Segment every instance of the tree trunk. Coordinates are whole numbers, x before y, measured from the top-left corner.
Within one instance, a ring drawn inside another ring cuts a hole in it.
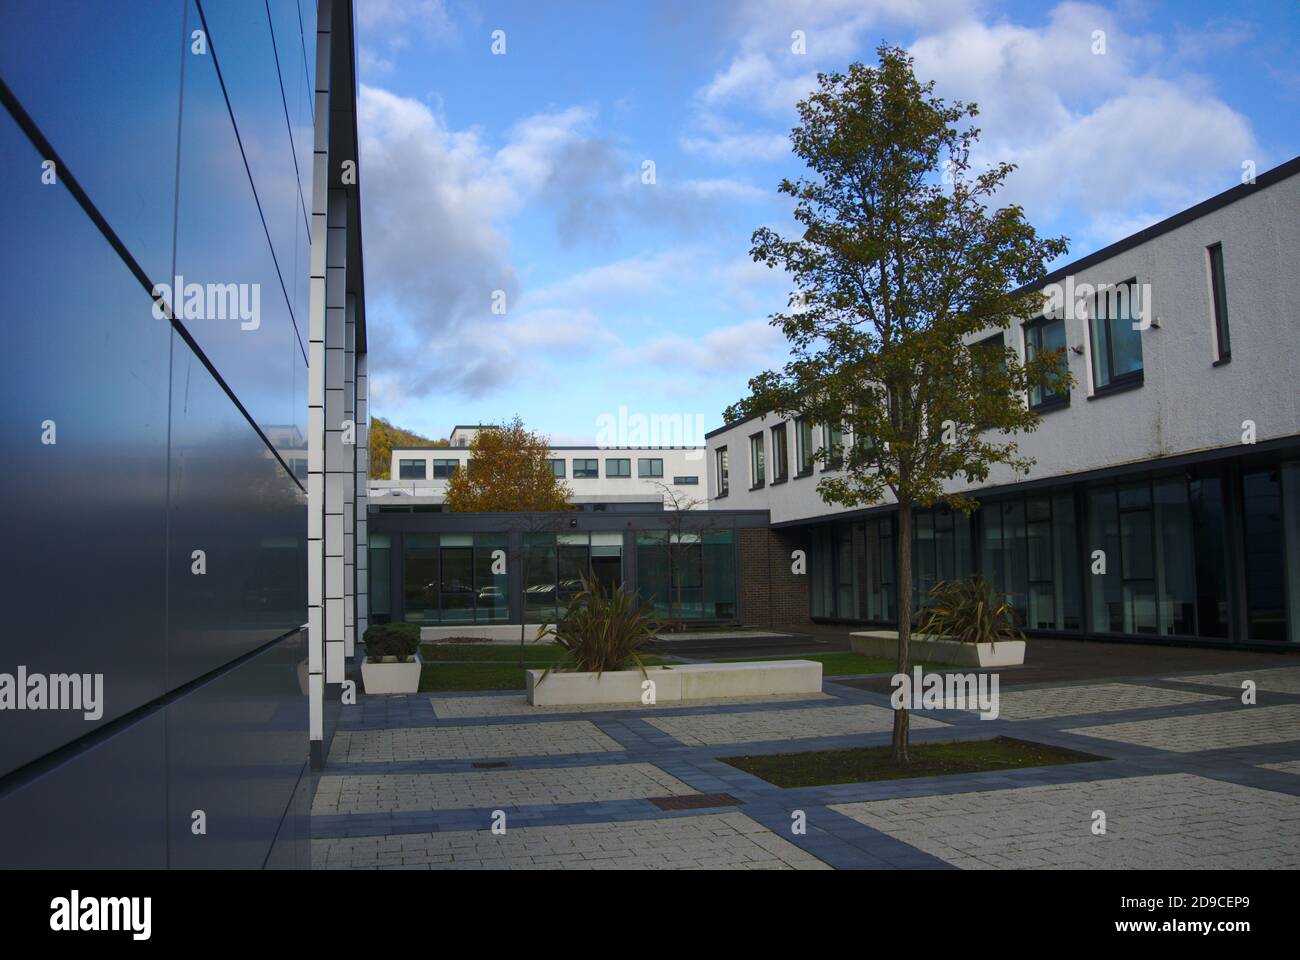
[[[898,531],[897,556],[898,624],[897,673],[910,677],[910,635],[913,603],[912,596],[912,515],[910,502],[900,502],[898,514]],[[909,737],[910,729],[908,709],[906,705],[895,711],[892,744],[894,761],[900,763],[910,763]]]

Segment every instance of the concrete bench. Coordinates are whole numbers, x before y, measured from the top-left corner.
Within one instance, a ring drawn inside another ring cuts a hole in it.
[[[645,676],[637,670],[596,673],[552,672],[541,682],[542,670],[527,670],[527,695],[530,705],[543,706],[648,703],[647,679],[653,682],[654,704],[705,699],[808,693],[820,693],[822,688],[822,664],[813,660],[780,661],[715,664],[689,664],[647,668]]]

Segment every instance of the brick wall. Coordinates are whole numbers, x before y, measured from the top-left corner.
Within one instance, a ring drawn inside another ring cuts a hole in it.
[[[772,627],[800,627],[810,625],[809,607],[809,577],[807,573],[797,575],[792,572],[793,550],[808,552],[807,533],[802,530],[776,530],[765,528],[740,529],[742,613],[746,625]]]

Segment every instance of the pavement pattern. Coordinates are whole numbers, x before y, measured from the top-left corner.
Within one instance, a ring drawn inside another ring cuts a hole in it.
[[[1233,670],[1004,687],[999,718],[983,721],[976,712],[947,709],[912,714],[914,743],[1006,736],[1064,747],[1103,758],[1100,762],[783,790],[721,762],[725,756],[885,745],[892,717],[887,695],[827,680],[821,695],[798,698],[759,698],[635,707],[529,710],[510,692],[366,697],[343,709],[313,804],[313,865],[331,869],[671,869],[1282,868],[1300,868],[1300,689],[1297,668]],[[1256,704],[1242,703],[1241,679],[1256,682]]]

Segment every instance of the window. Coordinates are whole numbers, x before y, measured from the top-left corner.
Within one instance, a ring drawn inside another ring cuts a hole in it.
[[[823,470],[838,469],[843,465],[843,451],[844,433],[842,424],[824,425],[822,429],[823,444],[827,447],[827,458],[823,465]]]
[[[750,467],[751,489],[761,488],[765,482],[764,434],[760,432],[750,436]]]
[[[598,460],[594,459],[577,459],[575,458],[573,462],[573,477],[576,479],[591,479],[598,478],[599,474],[598,467]]]
[[[448,479],[455,473],[460,461],[453,459],[436,459],[432,461],[432,474],[434,479]]]
[[[1062,356],[1058,368],[1062,376],[1069,369],[1064,318],[1049,319],[1040,318],[1024,326],[1026,360],[1032,360],[1041,355],[1054,351]],[[1031,410],[1069,404],[1069,387],[1054,390],[1044,385],[1031,388],[1029,396]]]
[[[797,476],[807,476],[813,472],[813,452],[812,423],[806,418],[798,418],[795,422],[795,429]]]
[[[566,461],[562,458],[551,458],[547,461],[550,466],[552,475],[557,478],[566,478]]]
[[[641,478],[663,478],[663,460],[659,458],[642,458],[638,460],[638,476]]]
[[[606,478],[629,478],[631,474],[630,471],[630,458],[606,458]]]
[[[699,481],[699,477],[694,475],[689,476],[673,476],[673,483],[676,485],[698,485]]]
[[[1132,291],[1137,282],[1133,279],[1124,283],[1099,290],[1094,299],[1095,308],[1093,317],[1089,321],[1090,339],[1095,390],[1142,383],[1143,377],[1143,362],[1140,330],[1134,328],[1133,319]]]
[[[788,457],[786,435],[786,424],[782,423],[771,428],[772,446],[772,471],[773,483],[784,482],[788,477]]]
[[[729,495],[729,467],[727,447],[723,446],[715,450],[717,480],[718,486],[717,496],[721,497]]]
[[[422,459],[401,459],[399,462],[399,479],[426,479],[426,462]]]
[[[1228,312],[1227,308],[1222,245],[1217,243],[1207,248],[1209,260],[1213,319],[1216,336],[1217,354],[1216,363],[1226,363],[1231,357]]]

